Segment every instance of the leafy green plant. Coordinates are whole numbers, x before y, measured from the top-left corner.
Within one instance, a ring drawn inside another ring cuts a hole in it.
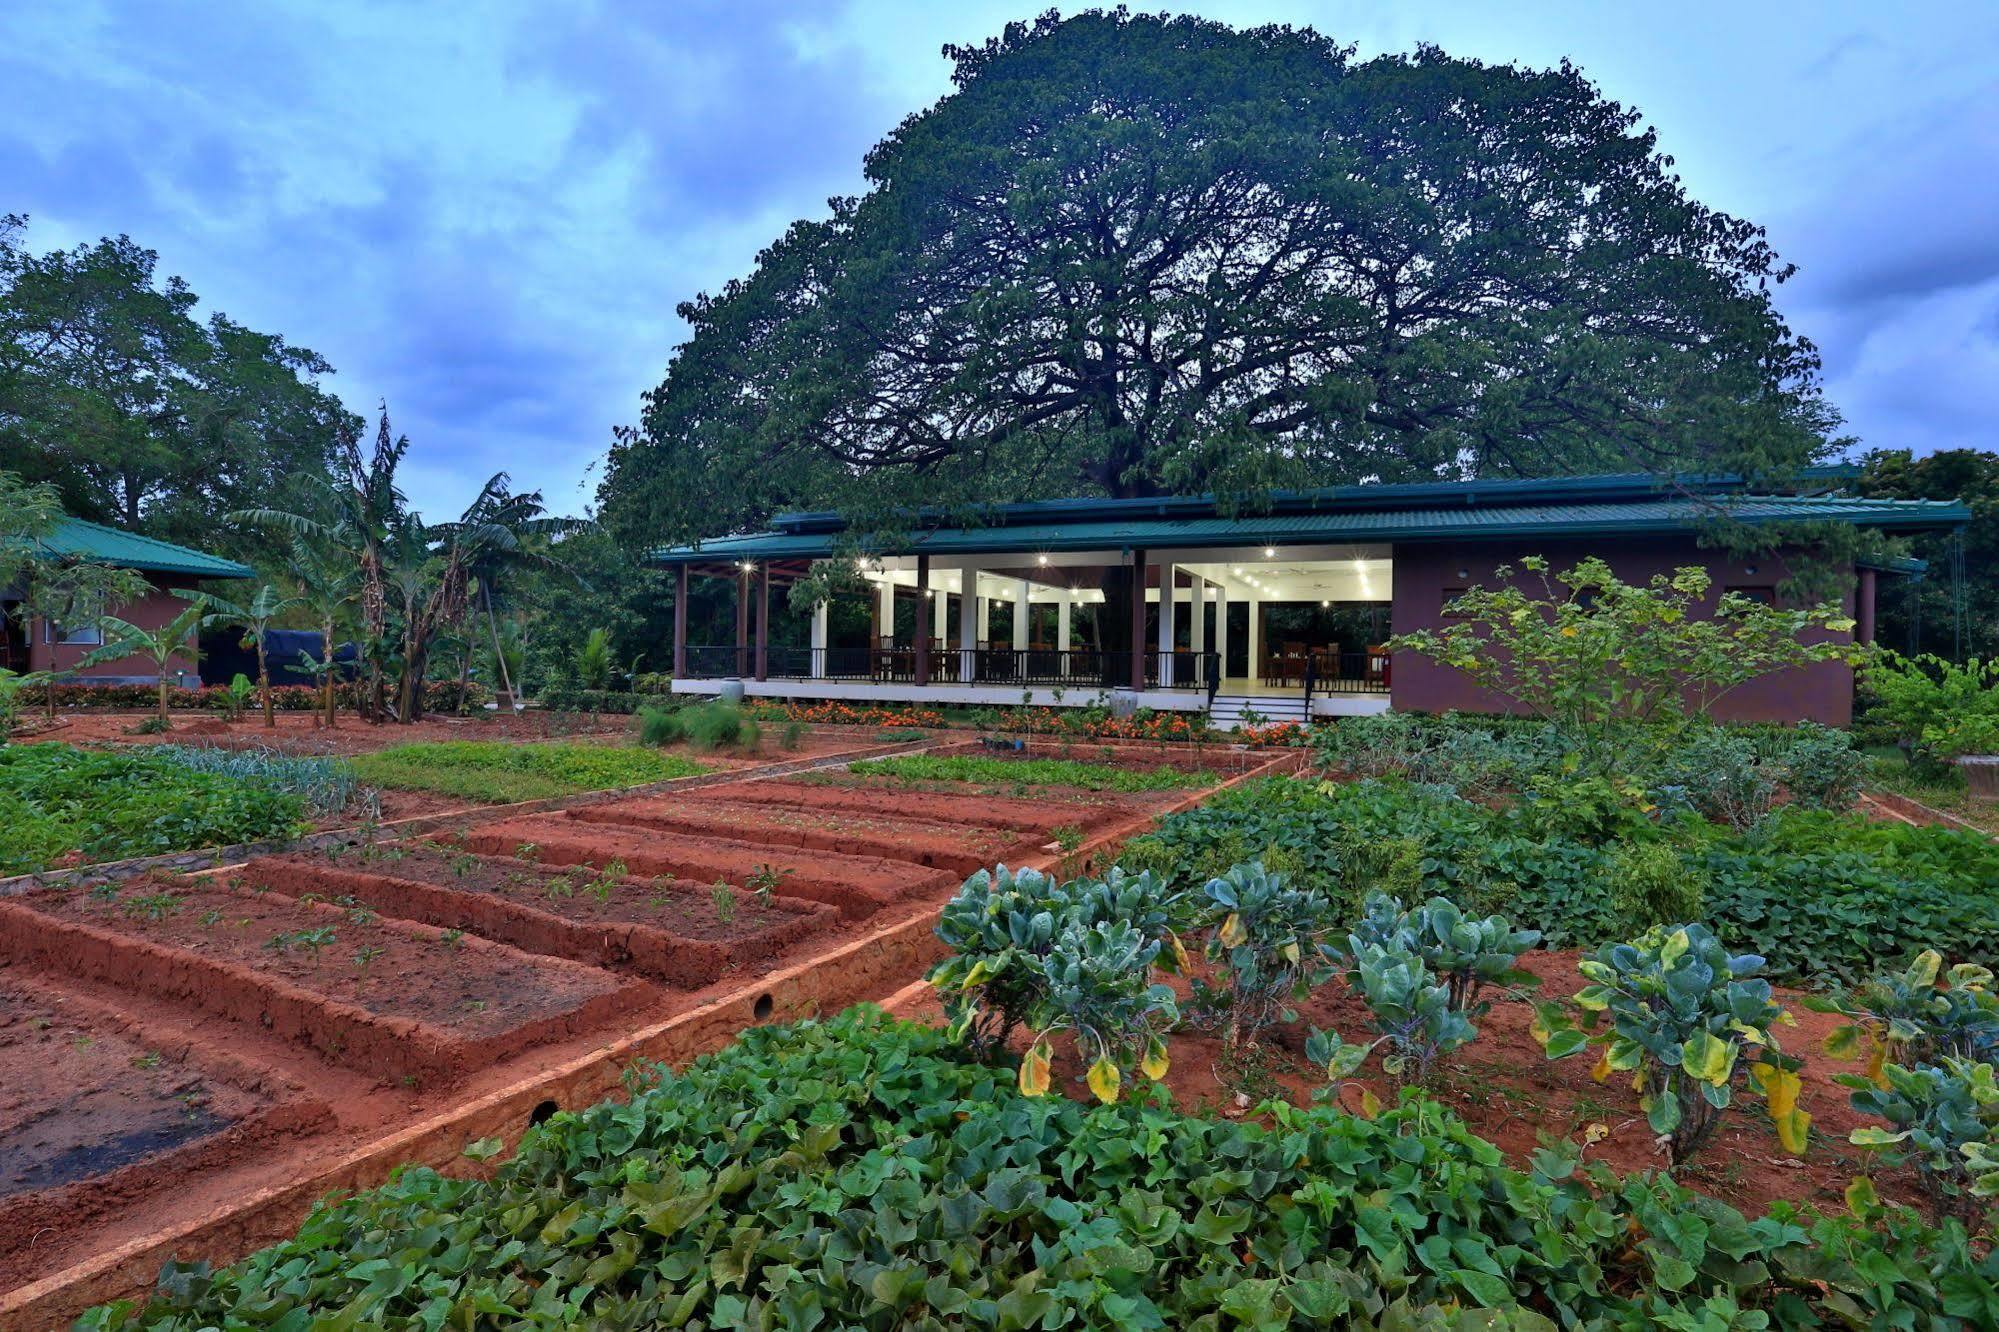
[[[357,990],[365,987],[371,967],[382,955],[384,950],[378,946],[365,946],[354,954],[353,961],[356,971],[356,982]]]
[[[1296,1020],[1290,1007],[1334,974],[1329,943],[1339,925],[1338,911],[1327,897],[1290,886],[1281,875],[1269,873],[1260,862],[1250,862],[1208,882],[1202,890],[1213,925],[1205,949],[1221,983],[1219,995],[1226,1056],[1255,1043],[1275,1022]]]
[[[1841,1073],[1833,1080],[1850,1088],[1853,1108],[1886,1120],[1889,1127],[1862,1126],[1851,1131],[1851,1143],[1879,1153],[1887,1165],[1913,1167],[1934,1214],[1975,1222],[1988,1207],[1977,1187],[1978,1163],[1999,1149],[1999,1089],[1992,1064],[1945,1056],[1940,1063],[1907,1068],[1892,1063],[1881,1066],[1876,1078]]]
[[[1490,1003],[1478,997],[1489,984],[1521,989],[1538,986],[1538,979],[1518,966],[1519,957],[1541,941],[1539,931],[1516,929],[1501,915],[1470,919],[1450,900],[1438,897],[1405,912],[1397,899],[1375,894],[1366,904],[1360,929],[1351,938],[1346,952],[1357,956],[1363,943],[1415,954],[1444,983],[1450,1009],[1477,1018],[1490,1009]]]
[[[1690,726],[1668,755],[1661,779],[1662,785],[1679,793],[1702,815],[1743,832],[1755,827],[1768,815],[1775,801],[1776,783],[1763,767],[1753,743],[1746,737],[1713,725]]]
[[[1920,953],[1904,970],[1879,974],[1848,991],[1805,998],[1805,1006],[1815,1011],[1837,1013],[1850,1019],[1827,1035],[1825,1051],[1836,1058],[1867,1058],[1867,1079],[1880,1085],[1888,1063],[1912,1066],[1945,1059],[1988,1060],[1999,1053],[1999,997],[1992,992],[1993,974],[1988,968],[1963,962],[1944,971],[1941,955],[1931,948]]]
[[[1794,806],[1839,812],[1851,808],[1860,792],[1867,765],[1865,756],[1855,747],[1850,733],[1809,721],[1800,722],[1776,765],[1780,781]]]
[[[1308,1044],[1334,1081],[1355,1069],[1376,1048],[1388,1046],[1381,1060],[1383,1071],[1400,1081],[1427,1086],[1438,1059],[1475,1040],[1478,1030],[1464,1011],[1453,1005],[1450,987],[1437,981],[1420,955],[1396,938],[1385,944],[1354,939],[1348,946],[1346,963],[1349,983],[1368,1006],[1376,1038],[1368,1043],[1347,1043],[1332,1031],[1314,1033]]]
[[[335,942],[336,932],[332,927],[319,927],[311,929],[303,929],[275,934],[264,946],[268,950],[283,954],[298,951],[306,952],[311,957],[313,964],[317,968],[321,951]]]
[[[1862,673],[1866,724],[1886,732],[1931,761],[1946,761],[1965,754],[1999,752],[1999,662],[1973,658],[1961,664],[1930,654],[1910,658],[1889,652]]]
[[[1709,1139],[1746,1077],[1764,1097],[1781,1143],[1794,1154],[1804,1152],[1811,1117],[1797,1105],[1801,1084],[1794,1061],[1783,1057],[1771,1029],[1789,1016],[1774,1002],[1760,956],[1731,954],[1706,927],[1692,924],[1654,929],[1633,942],[1605,946],[1577,964],[1588,983],[1572,997],[1580,1023],[1560,1003],[1538,1003],[1532,1031],[1551,1059],[1565,1058],[1594,1045],[1600,1054],[1593,1076],[1602,1082],[1615,1072],[1630,1072],[1650,1126],[1676,1166],[1692,1158]]]
[[[717,921],[725,927],[733,922],[736,910],[736,895],[732,887],[725,881],[718,880],[711,889],[711,900]]]
[[[1706,899],[1706,874],[1702,867],[1691,864],[1675,845],[1658,841],[1626,842],[1615,847],[1604,870],[1608,885],[1608,906],[1620,928],[1633,934],[1676,921],[1702,918]]]
[[[761,728],[735,703],[719,700],[712,700],[682,709],[679,714],[688,747],[698,752],[729,748],[753,752],[761,741]]]
[[[316,815],[329,816],[344,812],[363,797],[362,787],[352,764],[342,758],[296,755],[269,748],[238,749],[162,744],[149,749],[150,756],[198,772],[222,774],[302,797],[308,809]]]
[[[510,803],[649,783],[694,775],[709,769],[683,755],[658,753],[648,749],[561,741],[525,744],[496,741],[450,741],[401,744],[350,760],[361,781],[376,787],[431,792],[491,803]]]
[[[602,628],[593,628],[576,650],[573,664],[578,681],[585,689],[608,690],[615,665],[608,631]]]
[[[125,898],[120,904],[121,913],[130,918],[160,921],[179,911],[186,904],[184,895],[170,891],[162,891]]]
[[[792,867],[778,867],[766,862],[760,864],[745,881],[745,885],[757,898],[760,903],[767,906],[776,890],[785,880],[797,871]]]

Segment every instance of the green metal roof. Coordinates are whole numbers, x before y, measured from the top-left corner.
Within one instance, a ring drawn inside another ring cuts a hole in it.
[[[1193,501],[1086,501],[1100,516],[1058,519],[1039,511],[1052,506],[1010,506],[993,526],[934,526],[911,533],[897,553],[941,555],[1234,545],[1293,545],[1518,537],[1564,537],[1689,531],[1721,512],[1754,524],[1830,520],[1886,530],[1926,530],[1963,525],[1971,514],[1954,501],[1868,499],[1838,495],[1792,496],[1715,495],[1707,498],[1662,494],[1654,481],[1640,491],[1620,478],[1578,478],[1570,482],[1466,483],[1450,486],[1340,488],[1340,492],[1400,491],[1405,502],[1381,507],[1375,495],[1300,493],[1270,513],[1221,516],[1209,496]],[[842,535],[840,526],[821,526],[812,514],[806,528],[718,538],[654,552],[652,559],[667,565],[722,560],[817,559],[834,553]],[[1577,497],[1563,502],[1547,502],[1551,488]],[[1412,489],[1427,503],[1408,504]]]
[[[242,564],[190,548],[95,523],[65,517],[55,531],[36,544],[51,553],[134,570],[180,574],[208,578],[253,578],[254,571]]]

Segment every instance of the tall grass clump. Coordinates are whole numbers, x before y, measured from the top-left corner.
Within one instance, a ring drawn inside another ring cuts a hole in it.
[[[655,748],[665,747],[682,742],[687,738],[685,724],[680,711],[649,707],[639,715],[638,734],[641,744]]]
[[[744,715],[742,709],[734,703],[715,700],[683,709],[679,715],[688,746],[698,752],[722,748],[756,749],[761,741],[761,730],[757,723]]]

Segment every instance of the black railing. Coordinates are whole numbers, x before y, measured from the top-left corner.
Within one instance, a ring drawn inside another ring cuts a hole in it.
[[[962,648],[941,644],[930,648],[927,677],[930,683],[1085,689],[1125,688],[1130,684],[1130,652],[1107,653],[1091,648]],[[916,650],[910,645],[882,647],[768,647],[764,662],[766,676],[778,679],[915,683],[917,673]],[[1205,690],[1211,699],[1220,682],[1221,662],[1218,652],[1148,651],[1143,655],[1145,688]],[[689,645],[686,650],[688,679],[753,678],[757,669],[757,650],[730,645]]]
[[[1282,687],[1304,687],[1310,695],[1386,694],[1390,692],[1390,655],[1385,651],[1328,652],[1322,651],[1293,656],[1274,656],[1268,659],[1262,678],[1264,685]]]

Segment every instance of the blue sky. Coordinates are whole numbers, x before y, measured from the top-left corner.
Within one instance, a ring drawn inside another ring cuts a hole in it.
[[[15,0],[0,8],[0,212],[30,212],[29,245],[41,250],[123,231],[153,249],[215,309],[319,351],[340,369],[330,386],[364,414],[382,396],[414,443],[407,489],[432,516],[460,507],[489,472],[504,468],[565,512],[584,508],[613,423],[632,421],[683,330],[673,306],[752,268],[756,251],[832,195],[858,190],[860,157],[890,127],[949,88],[941,44],[979,40],[1044,4],[711,1],[421,4]],[[1823,349],[1829,394],[1867,444],[1918,448],[1999,445],[1999,5],[1842,3],[1492,4],[1487,0],[1350,3],[1210,2],[1186,7],[1230,23],[1306,22],[1368,54],[1433,41],[1458,54],[1544,66],[1570,56],[1611,96],[1641,110],[1697,198],[1767,225],[1777,250],[1803,270],[1779,295],[1790,321]]]

